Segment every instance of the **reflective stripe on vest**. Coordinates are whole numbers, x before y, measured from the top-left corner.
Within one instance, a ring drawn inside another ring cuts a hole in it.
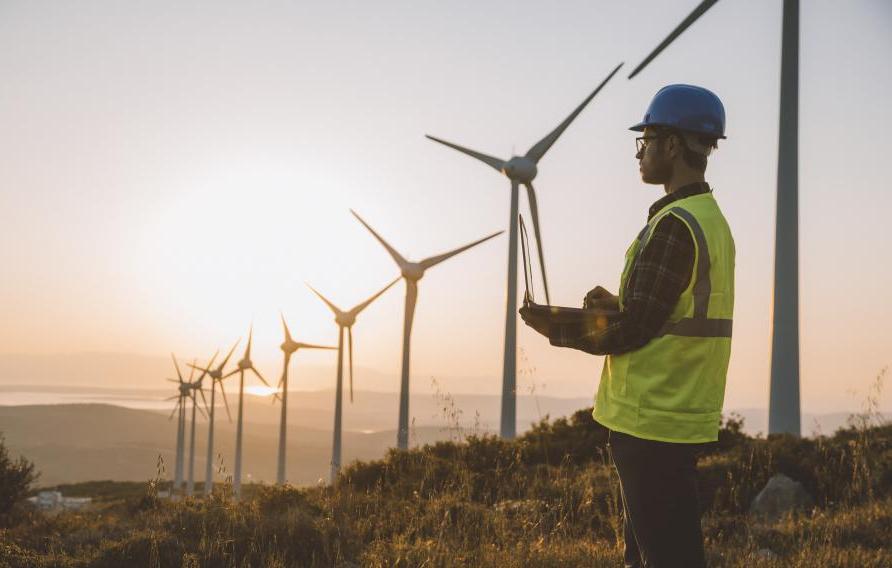
[[[691,337],[731,337],[732,331],[732,319],[711,319],[707,317],[711,291],[709,251],[704,232],[696,218],[687,211],[678,207],[668,209],[668,213],[675,214],[684,219],[694,234],[699,252],[695,275],[696,280],[692,290],[694,301],[694,313],[693,318],[683,318],[676,322],[666,322],[655,337],[661,337],[668,334]],[[638,252],[646,245],[646,241],[649,235],[649,226],[643,231],[645,240],[639,247]]]

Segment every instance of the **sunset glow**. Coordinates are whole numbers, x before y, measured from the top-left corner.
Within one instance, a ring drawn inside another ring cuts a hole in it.
[[[244,390],[245,390],[246,394],[263,397],[271,396],[279,390],[273,387],[269,387],[262,385],[252,385],[250,386],[246,386]]]

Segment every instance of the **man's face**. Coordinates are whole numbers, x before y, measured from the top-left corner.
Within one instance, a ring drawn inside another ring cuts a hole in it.
[[[639,161],[640,174],[643,182],[649,184],[667,184],[671,178],[673,171],[672,161],[669,150],[670,142],[668,138],[648,126],[642,134],[646,139],[645,146],[636,156]]]

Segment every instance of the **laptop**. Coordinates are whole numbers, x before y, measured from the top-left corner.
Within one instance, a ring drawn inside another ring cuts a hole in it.
[[[522,215],[518,216],[524,272],[525,286],[523,306],[535,314],[543,316],[547,313],[549,319],[555,323],[589,323],[598,318],[605,317],[609,319],[619,313],[617,310],[599,309],[589,309],[557,306],[535,303],[531,258],[529,247],[529,239]]]

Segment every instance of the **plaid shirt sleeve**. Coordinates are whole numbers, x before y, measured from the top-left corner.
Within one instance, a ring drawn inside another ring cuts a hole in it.
[[[693,239],[687,227],[680,219],[671,214],[665,216],[658,222],[645,246],[631,270],[624,296],[624,309],[612,318],[597,317],[583,325],[563,324],[553,324],[549,330],[550,341],[552,345],[577,349],[596,355],[618,354],[638,349],[655,337],[667,320],[680,296],[689,284],[692,274],[695,252]]]

